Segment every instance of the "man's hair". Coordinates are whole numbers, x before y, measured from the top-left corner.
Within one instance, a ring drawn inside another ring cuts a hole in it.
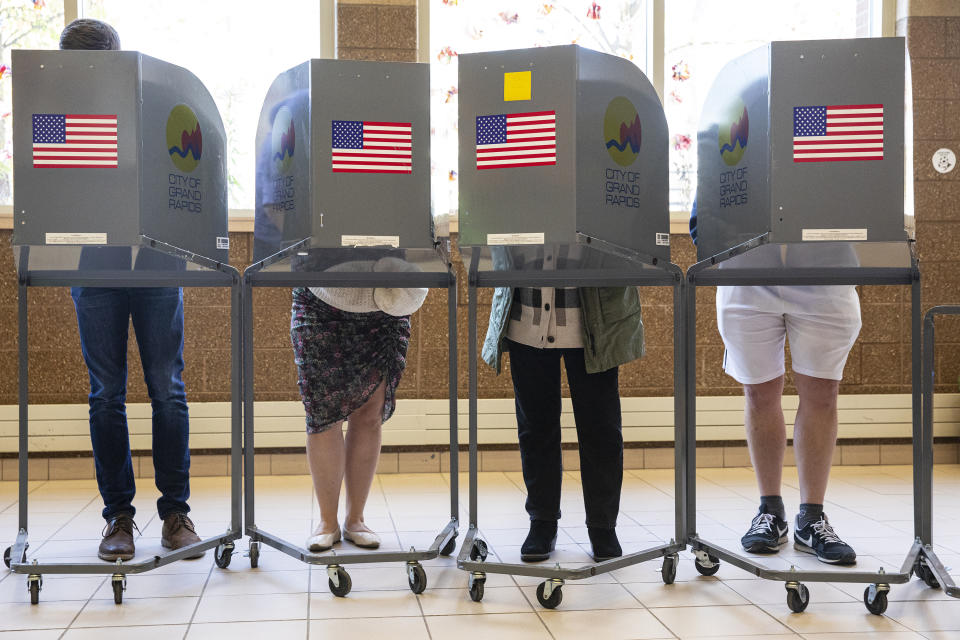
[[[115,29],[105,22],[92,19],[76,19],[66,26],[62,32],[60,38],[59,47],[63,50],[120,50],[120,37]]]

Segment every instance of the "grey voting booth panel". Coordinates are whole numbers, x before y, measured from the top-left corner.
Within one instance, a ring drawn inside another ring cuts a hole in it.
[[[472,54],[460,56],[460,201],[459,244],[468,267],[470,524],[458,557],[458,567],[468,572],[468,591],[474,601],[482,600],[488,572],[541,578],[536,600],[547,609],[560,605],[565,581],[584,579],[662,557],[663,581],[674,582],[679,550],[684,548],[680,481],[684,476],[682,451],[676,447],[676,538],[614,559],[570,567],[488,561],[488,548],[478,529],[478,290],[482,287],[602,287],[665,286],[673,289],[675,323],[674,332],[675,436],[680,443],[684,421],[681,269],[670,263],[667,167],[667,130],[661,104],[649,82],[631,62],[575,46]]]
[[[335,248],[361,246],[408,248],[433,248],[429,182],[429,65],[327,60],[311,60],[280,74],[270,87],[262,109],[256,137],[257,161],[256,190],[256,237],[255,260],[261,260],[293,246],[308,248]]]
[[[20,70],[14,80],[14,197],[14,246],[35,246],[34,259],[47,247],[106,246],[153,247],[186,257],[199,256],[222,264],[228,262],[226,138],[222,121],[211,95],[193,74],[182,68],[137,52],[101,51],[13,51],[13,60]]]
[[[865,39],[774,42],[734,59],[720,71],[705,100],[698,137],[698,259],[702,260],[754,239],[776,244],[827,241],[903,242],[907,238],[904,228],[904,40],[900,38],[869,38]]]
[[[257,182],[254,263],[244,272],[244,491],[245,532],[250,536],[250,565],[258,567],[261,545],[267,545],[308,564],[325,565],[331,594],[343,597],[351,591],[352,581],[345,565],[385,562],[404,562],[409,586],[415,594],[424,591],[428,579],[421,562],[454,552],[458,530],[457,425],[456,280],[450,268],[447,243],[434,241],[430,203],[428,66],[417,64],[311,60],[278,75],[266,96],[257,133]],[[451,467],[450,518],[431,543],[422,549],[351,552],[339,546],[325,553],[314,553],[258,526],[256,518],[253,297],[255,287],[426,287],[447,289],[450,406],[449,404]],[[404,269],[383,271],[374,266],[388,262]]]
[[[702,575],[715,575],[722,561],[765,579],[784,581],[789,609],[800,613],[811,599],[804,581],[866,583],[863,600],[870,613],[883,614],[891,584],[907,583],[923,549],[919,541],[913,542],[901,567],[892,571],[778,569],[702,538],[697,532],[696,453],[696,310],[697,286],[910,285],[911,291],[915,505],[922,504],[919,457],[922,428],[920,417],[920,272],[905,226],[904,187],[904,42],[902,37],[772,43],[741,56],[724,67],[707,96],[701,120],[698,147],[697,234],[698,263],[688,268],[686,293],[687,429],[683,445],[686,451],[686,539],[696,557],[696,568]]]
[[[32,604],[38,602],[44,574],[109,574],[115,603],[121,603],[128,574],[143,573],[213,548],[217,565],[228,565],[237,538],[241,537],[241,480],[240,273],[228,265],[225,133],[216,105],[202,84],[187,70],[136,52],[100,51],[13,51],[13,60],[19,70],[14,79],[14,251],[18,270],[19,450],[19,530],[15,544],[4,552],[5,563],[16,573],[26,574]],[[231,287],[231,517],[226,532],[175,551],[113,563],[47,562],[28,557],[28,441],[29,429],[28,350],[28,292],[33,287]]]
[[[572,45],[460,55],[459,59],[460,181],[459,246],[518,244],[575,244],[579,234],[617,245],[634,252],[669,262],[668,169],[665,160],[669,148],[666,119],[657,94],[641,70],[625,59]]]

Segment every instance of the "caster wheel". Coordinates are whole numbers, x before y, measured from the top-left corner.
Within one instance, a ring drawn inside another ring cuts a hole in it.
[[[344,597],[352,590],[352,581],[346,570],[341,567],[336,569],[336,572],[339,584],[334,584],[333,578],[328,578],[328,586],[333,595],[340,597]]]
[[[409,567],[408,574],[408,583],[411,590],[414,594],[420,594],[425,591],[427,584],[427,576],[423,566],[417,563]]]
[[[455,536],[449,540],[440,551],[440,555],[445,556],[450,556],[454,551],[456,547],[456,536]]]
[[[562,591],[561,586],[555,586],[549,597],[545,597],[546,583],[539,583],[536,593],[538,602],[544,607],[548,609],[555,609],[562,601]]]
[[[471,581],[469,588],[469,594],[472,601],[477,602],[481,602],[484,595],[484,587],[485,579],[479,578]]]
[[[250,566],[254,569],[258,568],[259,564],[260,548],[260,542],[258,541],[250,542],[248,554],[249,553]]]
[[[480,539],[476,539],[474,542],[470,552],[470,559],[475,561],[479,558],[482,562],[486,560],[488,553],[488,548],[486,543]]]
[[[218,567],[225,570],[230,564],[234,548],[233,543],[219,544],[216,548],[214,556],[215,562]]]
[[[940,584],[931,568],[924,562],[919,561],[914,567],[914,572],[918,578],[919,578],[928,586],[935,589],[940,588]]]
[[[709,554],[708,558],[712,566],[708,566],[700,563],[702,562],[698,558],[695,562],[696,569],[702,576],[714,576],[720,569],[719,559]]]
[[[888,603],[887,591],[878,590],[876,585],[872,585],[865,588],[863,600],[868,610],[875,615],[881,615],[886,611]],[[871,595],[873,595],[873,599],[871,601]]]
[[[677,572],[678,558],[677,554],[672,554],[664,557],[664,558],[661,570],[661,576],[664,583],[668,585],[673,584],[675,580]]]
[[[11,565],[11,556],[12,548],[7,546],[3,553],[3,561],[7,569],[9,569]]]
[[[37,605],[39,602],[39,596],[41,588],[41,580],[37,579],[38,580],[30,580],[28,585],[30,596],[30,600],[32,605]]]
[[[795,613],[801,613],[806,609],[809,603],[809,592],[807,587],[801,583],[795,588],[787,587],[787,604],[791,611]]]
[[[123,593],[125,589],[125,585],[123,580],[112,580],[112,589],[113,593],[114,601],[116,605],[122,604],[123,598]]]

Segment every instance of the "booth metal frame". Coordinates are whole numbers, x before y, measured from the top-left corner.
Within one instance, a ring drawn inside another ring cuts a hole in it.
[[[934,394],[936,373],[934,356],[935,338],[935,320],[937,315],[950,316],[960,316],[960,305],[933,306],[924,316],[923,331],[923,400],[922,435],[919,439],[920,454],[919,463],[921,471],[919,477],[920,489],[919,512],[915,517],[918,542],[922,545],[918,561],[913,572],[931,588],[942,588],[947,595],[960,599],[960,588],[956,585],[947,569],[938,558],[933,547],[932,527],[933,511],[932,498],[934,457],[933,453],[934,437]]]
[[[922,552],[920,513],[915,510],[915,540],[898,572],[888,573],[882,567],[877,571],[835,570],[831,571],[799,570],[792,566],[789,570],[775,570],[699,537],[696,527],[696,293],[699,286],[873,285],[907,285],[911,286],[912,364],[912,418],[914,442],[913,465],[915,505],[923,505],[921,447],[922,436],[921,403],[921,354],[920,350],[921,300],[920,273],[913,242],[909,241],[910,265],[895,267],[787,267],[775,269],[740,267],[710,269],[721,262],[742,254],[766,242],[762,236],[694,264],[687,271],[686,306],[687,390],[686,433],[682,443],[686,451],[686,499],[685,510],[686,540],[695,556],[695,566],[702,575],[714,575],[719,569],[721,560],[760,578],[785,582],[788,607],[795,612],[802,612],[809,603],[809,592],[803,581],[818,582],[868,583],[863,599],[869,612],[879,615],[886,611],[889,586],[908,582]]]
[[[4,562],[14,573],[27,574],[27,585],[32,604],[38,604],[43,574],[92,575],[110,575],[115,604],[121,604],[127,575],[147,572],[213,548],[217,565],[223,568],[229,564],[234,548],[234,541],[242,537],[241,520],[241,385],[240,354],[241,290],[240,273],[234,267],[143,237],[144,246],[165,248],[166,252],[204,267],[208,271],[64,270],[29,270],[30,246],[22,245],[18,273],[19,448],[18,453],[19,529],[15,543],[4,551]],[[230,527],[225,533],[205,539],[180,549],[139,561],[84,563],[56,562],[42,563],[36,559],[27,560],[28,536],[28,441],[29,434],[28,345],[28,289],[33,286],[52,287],[71,286],[133,288],[160,287],[230,287],[231,291],[231,503]]]
[[[263,543],[308,565],[326,565],[329,589],[337,597],[345,597],[352,589],[352,580],[343,565],[389,562],[405,562],[409,588],[415,593],[422,593],[427,585],[427,578],[421,562],[454,552],[459,526],[458,487],[457,360],[456,326],[457,282],[448,260],[437,246],[438,258],[446,264],[447,271],[425,272],[289,272],[264,270],[265,266],[289,256],[306,245],[299,243],[246,268],[243,275],[244,331],[243,341],[244,397],[244,499],[245,533],[249,538],[249,556],[252,568],[259,565],[260,547]],[[255,463],[253,299],[253,287],[293,287],[297,286],[446,288],[448,293],[448,308],[450,412],[450,519],[427,549],[403,551],[369,551],[339,554],[336,550],[315,553],[257,527],[255,519]]]
[[[468,572],[468,590],[472,601],[482,601],[487,573],[544,578],[537,588],[537,601],[546,608],[555,609],[562,600],[562,587],[567,580],[580,580],[631,566],[663,556],[662,579],[668,585],[675,580],[680,551],[686,548],[684,537],[684,457],[681,445],[685,420],[684,386],[683,297],[684,278],[681,267],[578,233],[577,245],[589,246],[637,264],[637,269],[572,269],[560,271],[480,271],[479,266],[480,253],[485,247],[464,247],[460,250],[469,260],[468,300],[469,362],[469,525],[457,561],[457,567]],[[675,507],[675,537],[670,542],[601,562],[588,563],[576,568],[564,568],[559,565],[487,562],[488,546],[480,536],[478,521],[478,344],[477,300],[479,287],[522,287],[668,286],[673,288],[674,335]]]

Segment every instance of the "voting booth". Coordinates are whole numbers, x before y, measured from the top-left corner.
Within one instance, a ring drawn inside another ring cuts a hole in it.
[[[228,265],[226,137],[220,115],[210,94],[190,71],[134,51],[14,51],[12,55],[17,72],[13,78],[14,224],[12,241],[18,274],[19,380],[19,532],[15,544],[4,552],[5,562],[14,572],[26,574],[32,604],[38,604],[44,574],[109,574],[115,602],[121,604],[127,575],[145,572],[212,548],[219,567],[228,565],[237,539],[242,535],[240,523],[240,273]],[[29,395],[28,384],[28,292],[33,287],[222,287],[231,289],[231,457],[230,522],[225,532],[175,551],[163,551],[116,563],[48,562],[28,557],[28,492]]]
[[[669,262],[668,164],[668,129],[659,97],[645,75],[631,61],[572,45],[459,55],[459,166],[460,198],[459,221],[460,246],[543,244],[575,244],[589,237],[638,253]]]
[[[210,94],[193,74],[182,68],[134,51],[13,51],[13,63],[19,69],[14,79],[14,220],[13,245],[31,248],[31,268],[36,269],[51,259],[64,269],[100,269],[163,268],[171,262],[138,254],[144,248],[207,264],[228,262],[226,137],[220,115]],[[119,252],[108,248],[129,247],[135,251]]]
[[[670,262],[668,187],[668,129],[660,101],[648,78],[630,61],[573,45],[459,55],[459,245],[469,272],[468,336],[470,384],[470,527],[458,559],[458,567],[469,572],[468,589],[473,601],[482,601],[487,573],[532,576],[543,580],[537,588],[537,602],[549,609],[560,605],[564,581],[582,579],[662,557],[663,581],[672,582],[676,574],[682,527],[677,519],[677,537],[669,543],[629,553],[612,561],[571,566],[544,567],[487,560],[488,548],[478,529],[477,423],[478,335],[477,301],[479,287],[604,287],[661,286],[673,288],[675,318],[681,318],[682,270]],[[674,323],[675,442],[679,442],[683,424],[682,321]],[[682,491],[676,490],[678,514]],[[678,468],[683,458],[676,449]]]
[[[705,99],[698,136],[697,232],[699,261],[749,241],[777,244],[839,242],[905,242],[904,199],[904,153],[905,51],[903,38],[866,38],[862,39],[774,42],[734,59],[721,70]]]
[[[250,537],[250,562],[258,567],[262,543],[309,564],[326,566],[330,592],[342,598],[353,586],[345,565],[376,562],[405,562],[410,590],[421,594],[428,580],[422,562],[454,551],[458,529],[456,367],[456,280],[450,268],[447,243],[435,239],[430,203],[430,169],[429,64],[309,60],[278,75],[267,92],[256,133],[256,201],[253,264],[244,272],[244,354],[245,531]],[[451,486],[451,518],[434,538],[405,551],[385,549],[364,553],[311,553],[298,542],[288,542],[257,521],[255,503],[254,318],[256,288],[296,286],[350,288],[447,288],[450,408]]]

